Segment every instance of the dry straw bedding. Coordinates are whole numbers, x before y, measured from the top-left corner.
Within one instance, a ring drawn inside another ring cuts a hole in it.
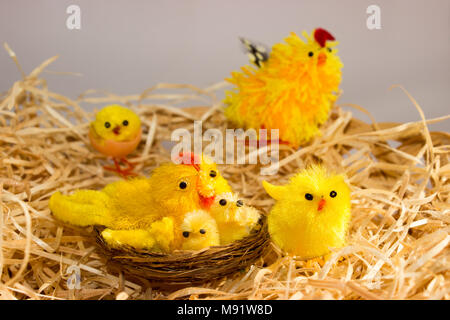
[[[275,176],[261,177],[258,165],[229,165],[221,167],[221,171],[231,184],[248,202],[268,212],[273,202],[262,189],[261,182],[264,178],[277,184],[285,182],[292,173],[310,163],[319,161],[338,171],[346,173],[352,188],[352,219],[348,246],[334,252],[330,260],[322,266],[285,256],[274,246],[251,267],[224,278],[199,285],[187,285],[177,288],[156,285],[139,278],[128,277],[108,270],[96,242],[94,230],[67,226],[53,219],[48,208],[48,198],[56,189],[68,193],[80,188],[99,188],[119,178],[101,169],[107,159],[92,149],[87,140],[88,121],[94,116],[80,108],[80,102],[94,104],[97,109],[108,103],[120,103],[133,109],[140,115],[143,123],[143,142],[130,159],[140,162],[137,170],[146,175],[155,167],[170,158],[165,144],[174,129],[183,127],[192,130],[194,120],[204,120],[203,128],[227,128],[216,93],[224,89],[223,83],[204,89],[188,85],[159,84],[137,95],[119,96],[108,92],[90,91],[83,94],[75,101],[49,90],[43,76],[44,69],[57,58],[51,58],[27,75],[22,71],[13,52],[5,47],[18,66],[23,77],[0,97],[0,213],[0,298],[5,299],[244,299],[448,299],[450,295],[449,204],[450,134],[442,132],[429,132],[426,124],[448,120],[450,116],[426,121],[419,106],[405,90],[423,120],[409,123],[365,123],[354,118],[349,110],[367,111],[355,105],[336,106],[329,121],[322,127],[322,135],[297,151],[285,146],[280,146],[280,169]],[[77,264],[81,270],[81,290],[72,290],[67,288],[68,268]],[[179,104],[205,107],[180,109]]]

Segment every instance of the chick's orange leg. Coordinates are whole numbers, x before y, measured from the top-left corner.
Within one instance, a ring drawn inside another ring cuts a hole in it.
[[[306,263],[306,268],[310,269],[314,269],[316,263],[321,267],[323,267],[324,266],[326,261],[325,257],[315,257],[317,258],[308,259]]]
[[[118,173],[122,172],[121,171],[121,169],[119,164],[115,158],[113,159],[114,163],[114,167],[108,166],[106,166],[102,167],[106,170]]]
[[[133,172],[134,167],[135,169],[136,164],[127,160],[126,158],[122,158],[121,157],[120,162],[123,162],[127,167],[122,171],[126,173],[126,174],[136,176],[137,174]]]

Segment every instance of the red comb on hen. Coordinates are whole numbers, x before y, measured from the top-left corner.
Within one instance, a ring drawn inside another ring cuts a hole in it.
[[[317,28],[314,32],[314,37],[315,39],[323,49],[324,45],[325,47],[326,41],[330,40],[332,41],[336,39],[326,30],[321,28]]]
[[[201,162],[197,156],[193,153],[192,152],[186,153],[181,152],[180,151],[179,156],[181,159],[181,164],[187,165],[191,165],[198,171],[200,170],[200,166],[199,165]]]

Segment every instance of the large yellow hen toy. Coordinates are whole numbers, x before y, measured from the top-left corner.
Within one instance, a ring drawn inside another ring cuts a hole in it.
[[[278,129],[280,140],[295,147],[307,142],[319,132],[319,126],[328,119],[330,109],[337,97],[341,80],[341,72],[342,64],[337,54],[335,38],[327,31],[318,27],[310,36],[303,31],[304,41],[293,32],[285,39],[286,43],[275,44],[270,55],[261,47],[243,39],[252,61],[258,68],[247,66],[242,68],[242,72],[233,72],[231,79],[226,79],[236,87],[232,90],[227,92],[225,115],[233,122],[242,127],[260,129]]]
[[[92,146],[101,153],[113,158],[114,163],[114,167],[105,166],[103,169],[116,172],[123,176],[135,175],[132,171],[134,168],[134,164],[128,161],[125,157],[135,150],[141,140],[141,123],[139,117],[130,109],[117,105],[110,105],[105,107],[96,114],[96,118],[90,125],[89,136]],[[120,163],[126,164],[128,168],[122,169]]]
[[[324,167],[315,165],[295,175],[286,186],[276,186],[264,181],[263,186],[268,194],[277,201],[268,215],[268,226],[271,237],[275,244],[288,253],[304,259],[314,258],[328,255],[331,248],[339,248],[345,245],[348,227],[351,215],[350,190],[342,175],[329,174]]]
[[[203,209],[207,210],[211,207],[216,195],[232,191],[227,182],[220,174],[215,163],[206,157],[201,156],[201,160],[195,160],[195,155],[190,155],[189,162],[182,162],[178,164],[170,162],[155,168],[150,178],[135,178],[128,180],[122,180],[111,183],[101,190],[79,190],[70,195],[63,195],[59,192],[54,193],[50,199],[49,206],[55,217],[65,222],[80,226],[99,225],[107,227],[104,239],[112,245],[118,245],[114,239],[114,231],[121,230],[118,234],[121,244],[128,244],[135,247],[154,247],[154,237],[158,230],[169,237],[173,237],[173,241],[159,246],[163,249],[173,249],[181,244],[182,233],[177,231],[187,213]],[[161,224],[154,225],[159,220]],[[173,230],[173,234],[166,230]]]

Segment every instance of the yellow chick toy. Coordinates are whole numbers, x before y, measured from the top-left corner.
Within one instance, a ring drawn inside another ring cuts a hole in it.
[[[132,171],[135,165],[124,158],[136,149],[141,139],[141,122],[139,118],[134,112],[127,108],[117,105],[110,105],[105,107],[96,114],[96,119],[90,124],[89,136],[92,146],[97,150],[102,153],[113,158],[115,167],[111,167],[105,166],[103,169],[116,172],[123,176],[135,175]],[[123,169],[119,166],[121,162],[127,165],[127,168]]]
[[[232,72],[232,78],[226,80],[237,86],[232,90],[226,92],[226,103],[225,115],[238,126],[256,129],[267,129],[269,134],[271,129],[278,129],[280,140],[295,147],[307,142],[319,132],[319,126],[328,119],[330,109],[337,97],[341,80],[341,72],[342,64],[337,54],[335,38],[327,31],[318,27],[311,35],[303,31],[304,41],[293,32],[285,39],[286,43],[275,44],[270,54],[261,46],[256,45],[245,39],[242,40],[252,61],[258,68],[246,66],[242,68],[242,72]]]
[[[199,210],[186,214],[180,228],[183,239],[181,247],[182,250],[198,250],[213,246],[219,246],[219,235],[216,222],[210,215],[210,214],[203,210]]]
[[[277,201],[268,215],[268,227],[271,237],[275,244],[288,253],[304,259],[308,259],[325,256],[330,253],[330,248],[339,248],[345,245],[348,227],[351,216],[350,191],[343,175],[330,174],[323,166],[314,165],[293,176],[288,184],[283,186],[275,186],[263,180],[263,186],[268,194]]]
[[[153,223],[166,217],[173,218],[174,225],[180,225],[186,213],[202,209],[209,210],[217,194],[232,191],[227,182],[220,174],[215,163],[203,155],[199,165],[192,161],[197,156],[189,155],[189,162],[184,162],[177,164],[170,162],[162,165],[154,170],[150,178],[135,178],[128,180],[121,180],[109,184],[102,190],[79,190],[71,195],[63,195],[58,191],[50,197],[49,206],[55,217],[65,222],[80,226],[101,225],[113,230],[122,230],[120,243],[127,243],[126,239],[130,239],[129,245],[136,246],[136,238],[146,237],[147,231]],[[178,243],[181,236],[178,232],[174,236],[174,243]],[[114,245],[111,237],[104,239]]]
[[[260,217],[260,215],[257,209],[244,205],[243,201],[238,198],[237,194],[227,192],[217,196],[210,210],[211,215],[213,216],[217,223],[220,237],[220,244],[225,245],[241,239],[249,235],[251,231],[258,221]]]

